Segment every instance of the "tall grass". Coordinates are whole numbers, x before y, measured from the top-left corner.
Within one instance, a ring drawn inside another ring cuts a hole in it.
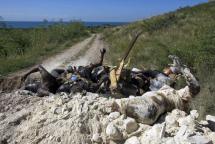
[[[78,22],[74,22],[65,25],[63,24],[58,24],[47,27],[40,28],[24,29],[10,29],[4,28],[0,29],[0,75],[6,75],[17,70],[27,67],[40,62],[44,58],[55,53],[59,52],[68,47],[88,36],[89,36],[89,31],[82,23]]]
[[[180,9],[175,12],[168,13],[168,14],[157,16],[143,21],[139,21],[123,27],[113,28],[104,32],[106,40],[110,47],[110,52],[108,56],[111,63],[116,65],[119,59],[127,48],[132,35],[136,31],[143,30],[145,34],[141,36],[135,45],[135,47],[130,55],[131,61],[131,67],[136,67],[150,69],[156,69],[161,70],[170,63],[167,57],[170,54],[178,55],[186,65],[190,67],[199,80],[201,85],[201,93],[193,100],[193,108],[199,110],[202,118],[206,114],[215,114],[215,2],[209,2],[211,3],[202,4],[192,8],[188,7]]]

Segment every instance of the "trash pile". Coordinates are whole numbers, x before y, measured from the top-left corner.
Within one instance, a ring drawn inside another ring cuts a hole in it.
[[[3,97],[22,98],[26,98],[14,107],[9,103],[8,105],[11,110],[6,109],[1,111],[0,116],[0,140],[2,144],[11,143],[32,143],[34,144],[39,143],[43,144],[48,143],[59,144],[57,143],[89,144],[93,143],[98,144],[106,143],[115,144],[143,144],[152,143],[156,144],[161,143],[173,144],[174,143],[185,144],[183,143],[193,144],[197,143],[206,144],[215,143],[215,117],[208,115],[204,121],[198,121],[198,112],[194,109],[188,114],[181,110],[175,109],[163,115],[152,125],[140,123],[137,117],[130,117],[128,113],[123,113],[115,109],[115,103],[119,103],[125,100],[131,101],[136,98],[133,96],[123,99],[111,99],[98,94],[88,93],[84,96],[80,94],[70,95],[63,93],[56,95],[41,98],[35,97],[29,97],[34,101],[29,101],[27,105],[24,104],[24,100],[28,101],[29,96],[29,92],[20,90],[14,93],[7,94]],[[136,101],[136,105],[138,105],[138,101]]]
[[[128,64],[124,64],[135,43],[142,32],[139,32],[133,39],[130,44],[126,52],[118,66],[107,66],[103,65],[104,56],[106,52],[106,49],[100,49],[100,59],[98,62],[84,66],[78,66],[78,67],[70,65],[66,69],[59,68],[53,69],[50,73],[41,65],[37,66],[33,68],[23,75],[21,79],[25,84],[21,89],[30,91],[35,93],[41,97],[63,92],[67,93],[67,94],[80,92],[83,93],[89,92],[103,94],[108,94],[116,98],[120,98],[127,97],[131,95],[137,96],[141,96],[145,93],[149,91],[156,91],[167,85],[174,88],[174,86],[180,76],[184,77],[186,81],[192,95],[198,94],[200,90],[199,84],[195,77],[186,66],[182,64],[180,60],[177,56],[171,55],[168,57],[172,60],[173,64],[169,64],[169,66],[162,71],[154,70],[147,70],[135,68],[129,69],[127,68]],[[41,77],[40,79],[30,78],[31,74],[36,72],[40,72]]]
[[[63,92],[70,93],[85,92],[89,92],[107,94],[121,94],[125,96],[134,95],[141,96],[145,92],[150,90],[150,78],[154,78],[161,75],[166,82],[170,84],[169,76],[168,78],[169,72],[166,76],[162,72],[154,71],[144,71],[136,68],[130,69],[126,69],[126,65],[125,62],[136,41],[142,33],[142,31],[135,36],[131,42],[127,51],[122,59],[118,67],[112,66],[107,66],[103,65],[103,61],[105,53],[106,53],[106,49],[100,49],[100,59],[97,63],[92,63],[86,66],[78,66],[78,67],[70,65],[65,69],[57,68],[49,72],[41,65],[35,67],[30,70],[22,76],[22,80],[25,84],[22,89],[31,91],[35,93],[40,97],[47,96],[51,93],[58,93]],[[39,81],[29,77],[31,74],[36,72],[40,72],[41,78]],[[162,84],[159,84],[158,88],[160,88]]]

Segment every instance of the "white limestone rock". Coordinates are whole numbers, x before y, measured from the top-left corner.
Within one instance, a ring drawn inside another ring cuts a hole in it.
[[[177,126],[178,124],[176,117],[169,115],[167,115],[165,119],[166,124],[169,126]]]
[[[159,138],[163,138],[165,135],[166,127],[166,123],[164,123],[161,130],[159,137]]]
[[[113,112],[109,114],[108,118],[111,122],[112,121],[116,119],[119,118],[120,114],[119,112]]]
[[[195,144],[212,144],[212,141],[207,138],[208,137],[202,136],[191,136],[193,137],[189,137],[188,140],[190,143]]]
[[[170,114],[169,112],[165,118],[165,120],[167,127],[167,132],[173,134],[177,131],[179,126],[178,119],[182,119],[186,117],[186,113],[180,110],[177,109],[173,110]]]
[[[134,136],[126,140],[124,144],[141,144],[139,140],[136,136]]]
[[[0,113],[0,121],[4,120],[6,117],[6,116],[4,113]]]
[[[173,115],[179,118],[180,117],[185,117],[187,114],[185,112],[178,109],[174,109],[171,113]]]
[[[194,120],[190,115],[188,116],[183,118],[179,118],[177,121],[179,124],[179,126],[183,126],[184,125],[189,126],[194,125]]]
[[[54,114],[61,114],[62,113],[62,109],[59,107],[55,107],[55,106],[51,108],[51,112]]]
[[[212,132],[208,134],[208,138],[211,140],[212,140],[213,143],[215,143],[215,132]]]
[[[65,102],[65,100],[60,97],[57,97],[55,101],[55,104],[58,106],[62,106]]]
[[[135,120],[135,119],[129,117],[124,120],[123,121],[124,128],[128,134],[133,132],[137,130],[138,129],[138,125],[136,121]]]
[[[101,143],[102,141],[102,140],[101,136],[97,133],[95,135],[94,133],[91,140],[92,142]]]
[[[175,138],[168,138],[170,139],[166,140],[165,144],[175,144],[176,143],[174,139]]]
[[[30,91],[26,90],[19,90],[14,93],[17,95],[24,95],[31,96],[36,95]]]
[[[161,140],[160,135],[162,128],[163,125],[161,124],[155,124],[155,125],[150,128],[152,129],[147,130],[141,135],[140,140],[141,138],[141,143],[146,144],[144,143],[148,143],[155,144],[162,143],[162,138]]]
[[[177,132],[176,137],[180,138],[180,137],[184,136],[186,132],[188,127],[186,125],[182,125],[184,126],[180,127],[179,131]]]
[[[194,110],[190,111],[190,114],[193,119],[197,119],[199,116],[199,114],[197,110]]]
[[[109,123],[107,127],[106,128],[106,135],[112,140],[122,140],[122,135],[119,130],[113,123]]]
[[[208,126],[209,123],[205,120],[202,120],[198,123],[201,124],[203,126]]]

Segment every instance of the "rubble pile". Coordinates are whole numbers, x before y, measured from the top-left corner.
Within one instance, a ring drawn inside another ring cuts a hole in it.
[[[19,91],[9,94],[4,94],[4,97],[17,98],[23,99],[23,100],[31,98],[32,101],[16,104],[15,108],[9,102],[8,104],[11,108],[11,110],[1,110],[0,117],[0,143],[6,144],[9,143],[36,143],[46,144],[49,143],[55,144],[62,143],[84,144],[97,143],[128,144],[165,143],[169,144],[180,143],[193,143],[209,144],[215,143],[215,117],[208,115],[204,121],[197,121],[199,113],[195,110],[190,111],[190,115],[184,112],[176,109],[166,114],[162,115],[156,123],[152,125],[148,125],[137,122],[136,117],[129,117],[117,111],[114,107],[115,99],[101,95],[90,93],[83,95],[79,93],[74,95],[68,95],[64,93],[41,98],[29,96],[29,91]],[[128,99],[133,99],[131,95]]]

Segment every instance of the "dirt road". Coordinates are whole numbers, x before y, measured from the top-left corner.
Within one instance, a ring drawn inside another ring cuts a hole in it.
[[[101,36],[100,34],[96,34],[73,46],[69,49],[57,55],[47,59],[41,64],[49,71],[50,71],[55,68],[60,67],[64,67],[71,64],[72,65],[86,65],[90,63],[90,62],[94,62],[98,59],[99,55],[99,50],[103,48],[104,48],[104,44],[102,40],[101,41]]]

